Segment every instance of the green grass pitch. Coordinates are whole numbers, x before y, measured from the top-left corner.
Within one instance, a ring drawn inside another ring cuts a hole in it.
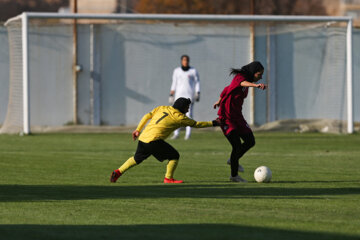
[[[242,176],[250,182],[246,184],[229,182],[230,170],[226,162],[230,152],[230,145],[220,132],[195,131],[190,141],[168,140],[182,155],[174,178],[185,180],[185,184],[167,185],[162,183],[166,166],[151,157],[122,176],[116,184],[110,184],[109,179],[112,170],[118,167],[134,153],[136,146],[129,133],[109,134],[46,134],[21,137],[17,136],[0,135],[0,239],[22,240],[61,239],[195,239],[277,239],[317,239],[360,239],[360,134],[349,135],[277,133],[255,133],[256,145],[240,160],[246,171]],[[255,168],[262,165],[270,167],[273,173],[272,182],[267,184],[255,183],[253,176]]]

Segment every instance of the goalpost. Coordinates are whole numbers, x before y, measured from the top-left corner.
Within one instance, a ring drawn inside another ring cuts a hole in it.
[[[96,15],[92,14],[69,14],[47,13],[32,13],[26,12],[16,17],[10,19],[4,24],[8,26],[15,22],[20,23],[20,30],[22,31],[15,34],[21,34],[21,52],[14,53],[19,50],[19,46],[9,52],[12,55],[20,54],[22,79],[21,88],[21,96],[15,96],[22,98],[21,108],[17,109],[17,116],[11,118],[11,111],[15,111],[11,105],[11,99],[9,102],[8,114],[1,130],[2,133],[17,132],[21,132],[28,135],[31,131],[30,114],[30,87],[32,79],[29,76],[29,21],[33,19],[76,19],[99,20],[144,21],[169,21],[211,22],[209,23],[223,22],[233,24],[244,22],[305,22],[320,23],[335,22],[337,23],[342,22],[346,24],[346,83],[346,120],[348,133],[353,133],[353,99],[352,92],[353,78],[352,73],[353,69],[352,62],[352,17],[346,17],[309,16],[276,16],[254,15],[203,15],[159,14],[100,14]],[[10,78],[17,73],[20,70],[12,63],[10,71]],[[254,124],[255,109],[252,106],[250,110],[250,124]],[[12,84],[10,79],[10,88]],[[20,94],[18,90],[16,94]],[[254,50],[249,49],[249,52]]]

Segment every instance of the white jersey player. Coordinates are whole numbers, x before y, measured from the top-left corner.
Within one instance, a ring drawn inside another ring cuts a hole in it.
[[[199,75],[196,69],[189,65],[190,59],[186,54],[181,57],[181,67],[176,68],[173,73],[172,82],[170,93],[169,103],[171,104],[180,97],[189,98],[191,99],[191,104],[189,110],[190,111],[186,114],[189,118],[193,118],[193,110],[194,100],[199,102],[200,98],[200,82]],[[186,127],[185,140],[189,139],[191,135],[191,127]],[[174,131],[172,139],[176,139],[179,135],[180,129]]]

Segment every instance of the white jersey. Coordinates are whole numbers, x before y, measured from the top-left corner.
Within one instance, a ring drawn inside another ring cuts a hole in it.
[[[175,91],[175,97],[174,95],[175,100],[179,98],[179,97],[190,98],[192,102],[197,92],[200,92],[200,81],[198,73],[196,69],[192,67],[190,67],[188,71],[183,71],[181,67],[179,67],[174,70],[172,80],[171,91]]]

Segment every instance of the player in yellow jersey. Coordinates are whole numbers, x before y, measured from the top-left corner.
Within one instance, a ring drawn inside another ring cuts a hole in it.
[[[183,183],[183,180],[176,180],[173,178],[180,156],[177,150],[168,143],[164,141],[174,130],[183,127],[189,126],[197,128],[202,128],[214,126],[219,126],[219,120],[216,120],[204,122],[198,122],[189,118],[185,115],[188,111],[192,100],[185,98],[178,98],[172,106],[160,106],[154,109],[149,113],[143,116],[135,131],[132,134],[134,141],[139,137],[139,140],[136,152],[134,156],[129,158],[121,167],[113,171],[111,175],[110,181],[115,183],[119,177],[132,167],[139,164],[151,155],[161,162],[168,159],[167,169],[164,180],[164,183]],[[143,131],[142,130],[148,121],[150,121]]]

